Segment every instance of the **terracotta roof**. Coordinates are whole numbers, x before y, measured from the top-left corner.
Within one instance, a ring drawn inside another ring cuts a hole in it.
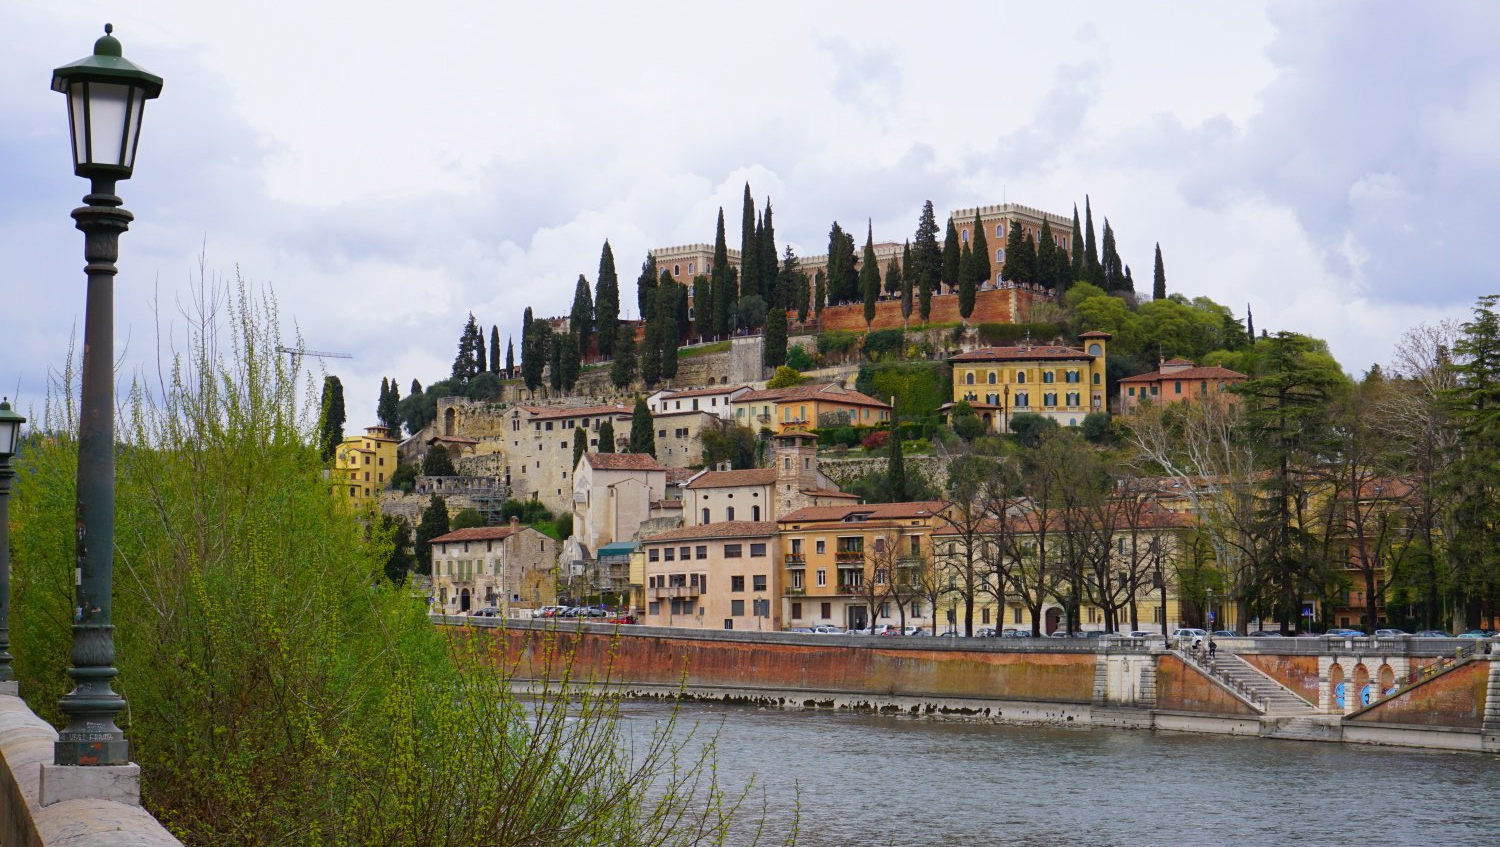
[[[477,444],[481,442],[477,439],[459,436],[436,435],[429,439],[429,442],[449,442],[463,444]]]
[[[1112,339],[1113,335],[1107,332],[1098,330],[1092,330],[1080,334],[1079,339],[1094,338]]]
[[[644,539],[643,543],[719,538],[774,536],[778,530],[775,522],[727,521],[673,529]]]
[[[1060,345],[1036,345],[981,348],[957,355],[949,359],[953,362],[1047,361],[1063,361],[1092,360],[1093,356],[1079,349]]]
[[[662,395],[662,401],[730,393],[748,388],[744,384],[734,386],[722,386],[673,392]]]
[[[691,468],[674,468],[668,467],[666,474],[666,480],[668,484],[678,484],[688,481],[701,472]]]
[[[813,400],[883,408],[891,408],[888,404],[855,390],[842,388],[833,383],[817,385],[809,385],[747,392],[735,400],[736,403],[771,401],[772,402],[791,402],[803,400]]]
[[[531,406],[523,405],[517,407],[532,414],[533,419],[549,419],[604,415],[611,414],[618,416],[630,416],[631,410],[622,406],[604,405],[563,407],[555,406]]]
[[[801,489],[800,493],[816,497],[829,497],[858,500],[861,496],[854,494],[840,491],[833,489],[813,488],[815,489]]]
[[[1161,363],[1164,365],[1185,365],[1190,367],[1196,365],[1196,362],[1188,359],[1180,358],[1171,358]]]
[[[726,471],[711,471],[703,473],[685,487],[692,489],[721,488],[773,484],[777,478],[777,468],[755,468]]]
[[[460,529],[432,539],[430,543],[462,542],[468,541],[500,540],[525,527],[499,526],[485,526]]]
[[[602,470],[629,470],[666,471],[665,467],[658,462],[655,457],[645,454],[621,453],[603,453],[592,452],[584,454],[590,466]]]
[[[1232,370],[1217,366],[1187,368],[1173,371],[1155,371],[1123,378],[1117,382],[1122,383],[1145,383],[1165,381],[1169,380],[1214,379],[1245,380],[1247,375]]]
[[[783,438],[796,437],[807,438],[817,440],[817,434],[802,429],[790,428],[781,431],[773,436],[773,438]]]
[[[904,518],[927,518],[950,505],[945,501],[916,501],[900,503],[824,506],[805,507],[780,518],[778,523],[843,521],[852,514],[864,514],[871,520],[886,520]]]
[[[699,415],[714,418],[719,417],[714,412],[707,408],[702,408],[698,409],[686,409],[678,410],[653,412],[651,416],[655,419],[677,416]]]
[[[669,500],[660,500],[652,501],[652,507],[660,509],[681,509],[685,506],[681,500]]]

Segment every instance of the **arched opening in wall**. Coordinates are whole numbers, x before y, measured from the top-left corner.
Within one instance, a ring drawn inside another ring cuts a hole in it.
[[[1387,664],[1382,664],[1378,674],[1379,684],[1379,692],[1380,696],[1384,696],[1392,692],[1395,686],[1395,678],[1393,669]]]
[[[470,609],[471,605],[471,597],[469,589],[465,588],[460,592],[460,611],[467,613]]]
[[[1057,631],[1061,623],[1061,608],[1054,607],[1046,610],[1044,618],[1044,624],[1043,633],[1048,636]]]
[[[1330,666],[1328,674],[1331,698],[1337,709],[1344,710],[1346,690],[1345,673],[1340,664],[1335,663]]]
[[[1372,689],[1370,682],[1370,674],[1368,669],[1362,662],[1354,668],[1352,676],[1353,682],[1350,693],[1351,697],[1355,698],[1355,706],[1366,705],[1371,701]]]
[[[454,409],[450,407],[444,411],[444,436],[453,436],[456,417],[456,413]]]

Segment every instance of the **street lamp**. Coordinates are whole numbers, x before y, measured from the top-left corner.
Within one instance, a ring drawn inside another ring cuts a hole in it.
[[[0,687],[0,693],[15,694],[15,685],[9,650],[9,621],[10,599],[9,531],[8,504],[12,480],[15,475],[11,462],[12,456],[16,453],[21,426],[27,420],[13,411],[7,399],[0,399]]]
[[[58,704],[68,721],[53,749],[56,766],[105,766],[128,764],[128,743],[114,721],[126,702],[110,688],[115,670],[111,606],[115,511],[114,498],[113,284],[119,237],[133,219],[114,192],[116,182],[132,176],[145,101],[159,96],[163,80],[123,58],[120,42],[112,36],[112,25],[105,24],[105,35],[96,41],[92,55],[54,70],[51,88],[67,96],[75,175],[90,179],[90,192],[71,214],[84,236],[87,283],[77,479],[77,571],[70,675],[75,686]]]

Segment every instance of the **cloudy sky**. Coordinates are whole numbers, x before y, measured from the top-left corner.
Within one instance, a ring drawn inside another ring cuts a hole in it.
[[[776,3],[506,3],[321,0],[299,3],[8,0],[0,10],[6,44],[0,55],[0,391],[36,408],[83,315],[81,239],[67,216],[87,187],[71,174],[63,97],[49,91],[50,69],[87,54],[104,21],[112,21],[128,57],[166,79],[163,96],[148,107],[135,178],[120,187],[136,222],[122,243],[116,317],[122,379],[156,365],[158,325],[179,328],[202,255],[209,275],[271,286],[309,348],[354,354],[326,364],[345,382],[351,429],[371,423],[380,377],[428,383],[446,375],[467,313],[511,336],[527,304],[548,315],[566,310],[578,273],[594,278],[601,242],[610,239],[628,289],[648,247],[711,240],[716,209],[725,205],[734,231],[744,182],[775,204],[778,239],[804,253],[823,253],[831,220],[854,228],[871,218],[877,240],[909,238],[924,199],[940,210],[1008,200],[1066,213],[1087,194],[1116,229],[1123,259],[1149,281],[1153,243],[1162,243],[1170,289],[1254,310],[1256,328],[1293,329],[1326,338],[1351,374],[1388,359],[1393,338],[1414,322],[1464,315],[1479,294],[1500,290],[1484,267],[1494,258],[1490,204],[1500,193],[1500,50],[1500,4],[1489,2]]]

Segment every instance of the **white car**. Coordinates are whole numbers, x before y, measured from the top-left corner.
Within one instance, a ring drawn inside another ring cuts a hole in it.
[[[842,634],[843,632],[839,627],[828,624],[821,624],[811,627],[812,634],[827,635],[833,635]]]
[[[1201,645],[1207,633],[1204,629],[1196,628],[1181,628],[1174,631],[1172,635],[1172,643],[1178,646],[1185,646],[1195,649]]]

